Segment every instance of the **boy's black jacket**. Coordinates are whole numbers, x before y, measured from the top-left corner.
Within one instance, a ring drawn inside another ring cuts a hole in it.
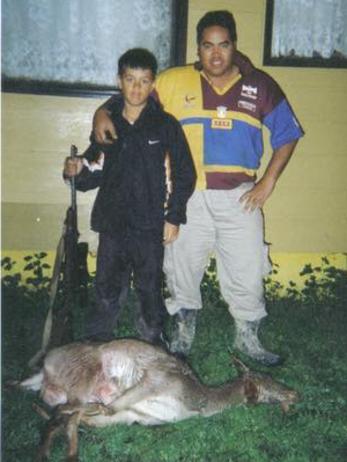
[[[111,118],[115,125],[118,138],[112,145],[96,144],[91,136],[91,144],[83,155],[89,162],[96,160],[101,150],[105,156],[103,169],[91,172],[86,166],[76,178],[76,189],[83,191],[99,187],[92,213],[91,226],[94,231],[111,233],[127,228],[138,230],[156,230],[161,231],[165,220],[176,225],[186,222],[186,204],[195,187],[196,175],[190,151],[183,131],[179,123],[174,117],[163,111],[157,102],[151,97],[134,125],[129,124],[122,116],[124,103],[121,95],[113,100],[111,110]],[[165,162],[165,155],[169,153],[171,172],[172,192],[164,208],[167,197]]]

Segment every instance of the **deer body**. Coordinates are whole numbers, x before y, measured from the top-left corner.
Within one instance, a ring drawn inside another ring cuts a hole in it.
[[[104,415],[101,410],[95,415],[87,413],[81,416],[81,421],[91,426],[105,426],[113,424],[121,423],[129,425],[136,422],[145,425],[157,425],[175,422],[200,415],[206,417],[222,411],[224,409],[233,405],[241,404],[247,402],[243,392],[243,386],[240,382],[240,387],[232,387],[228,400],[224,395],[221,400],[210,399],[209,392],[212,390],[204,390],[205,386],[198,391],[194,388],[194,397],[190,393],[190,384],[186,387],[181,384],[170,388],[166,393],[162,392],[153,397],[144,398],[133,404],[126,407],[119,406],[117,401],[107,409],[112,409],[112,414],[107,413]]]
[[[139,340],[122,339],[103,344],[90,344],[76,343],[57,348],[49,352],[45,359],[43,369],[36,375],[20,383],[20,387],[40,391],[42,400],[57,410],[49,423],[42,448],[43,454],[47,455],[53,435],[60,426],[64,427],[70,441],[69,452],[77,455],[77,428],[80,422],[97,427],[121,423],[129,425],[136,422],[145,425],[156,425],[183,420],[198,415],[206,417],[222,411],[226,408],[245,403],[281,403],[284,409],[297,400],[296,393],[265,375],[255,374],[248,371],[236,380],[217,387],[210,387],[202,384],[188,365],[162,349]]]

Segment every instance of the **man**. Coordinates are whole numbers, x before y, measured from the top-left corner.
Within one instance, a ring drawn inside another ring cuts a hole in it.
[[[170,348],[174,352],[188,354],[194,338],[197,310],[201,308],[200,283],[211,252],[215,254],[221,291],[235,322],[236,332],[234,346],[249,357],[265,365],[277,365],[281,360],[279,356],[264,349],[258,338],[258,330],[261,319],[266,316],[263,288],[263,278],[270,270],[267,248],[264,242],[262,207],[273,191],[280,175],[288,163],[298,140],[303,133],[281,89],[268,75],[254,68],[248,59],[236,50],[237,33],[233,15],[227,11],[210,11],[197,24],[198,65],[171,69],[162,73],[157,80],[156,90],[165,110],[175,115],[184,127],[193,156],[198,176],[196,190],[188,203],[187,216],[187,226],[181,230],[179,237],[170,247],[166,249],[164,267],[171,296],[167,301],[167,309],[171,315],[176,315],[177,323]],[[262,125],[268,126],[271,134],[272,157],[263,176],[256,182],[256,174],[263,152]],[[106,117],[106,109],[101,109],[95,115],[95,136],[103,142],[107,131],[113,136],[114,129]]]

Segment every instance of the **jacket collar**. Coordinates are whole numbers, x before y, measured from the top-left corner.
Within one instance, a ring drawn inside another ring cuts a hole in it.
[[[139,118],[136,122],[137,122],[144,118],[149,114],[156,112],[161,109],[159,102],[158,102],[151,96],[149,96],[148,100],[146,105],[142,111]],[[122,115],[123,107],[124,109],[124,100],[123,96],[120,92],[119,94],[115,96],[114,101],[114,105],[113,103],[111,117],[118,116],[118,117]]]

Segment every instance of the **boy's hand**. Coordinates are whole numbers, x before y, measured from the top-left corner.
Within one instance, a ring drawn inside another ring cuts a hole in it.
[[[79,174],[81,171],[83,167],[83,161],[81,158],[77,158],[67,157],[65,160],[63,173],[64,177],[71,178]]]
[[[163,237],[164,245],[167,245],[173,242],[177,239],[179,232],[179,226],[172,224],[168,222],[165,222],[164,226],[164,230]]]

